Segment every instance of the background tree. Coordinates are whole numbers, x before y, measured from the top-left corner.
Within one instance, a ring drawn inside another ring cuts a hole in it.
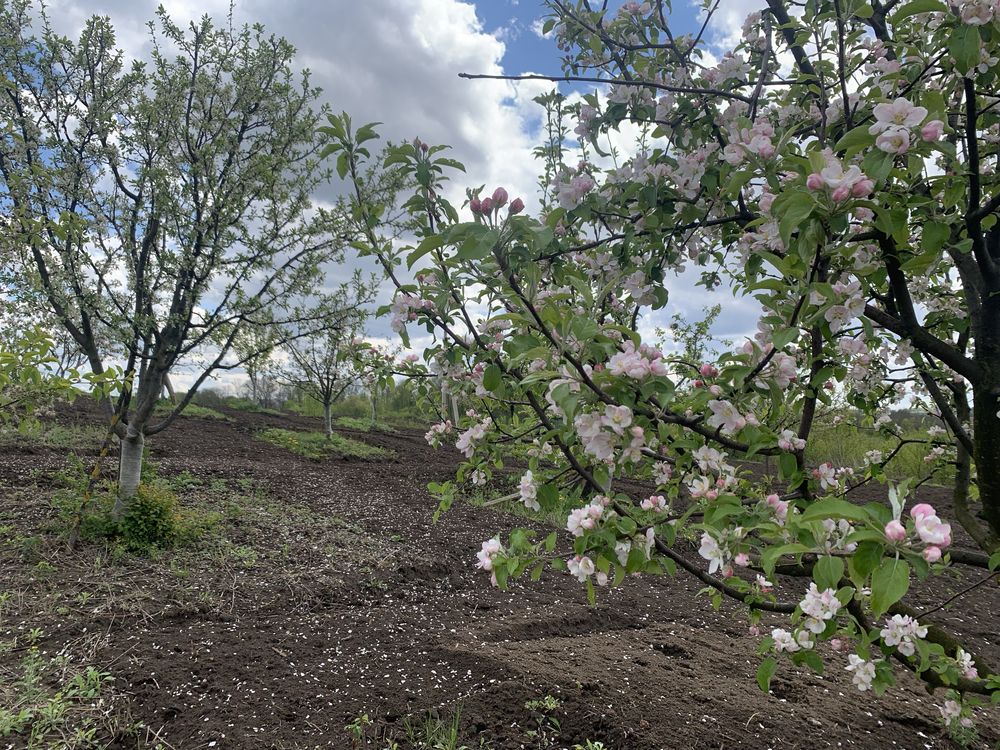
[[[329,177],[317,154],[324,144],[315,139],[317,90],[310,86],[308,74],[292,71],[293,46],[258,26],[217,25],[207,17],[183,30],[161,9],[150,28],[153,50],[150,62],[128,61],[117,48],[109,19],[92,17],[75,42],[53,33],[43,14],[39,33],[32,31],[33,2],[13,0],[0,5],[0,56],[4,133],[0,143],[0,200],[9,217],[10,245],[22,254],[21,266],[98,376],[115,362],[134,375],[131,390],[101,403],[107,415],[118,413],[120,512],[138,485],[145,438],[166,429],[212,373],[242,364],[232,345],[246,325],[292,324],[302,333],[326,328],[330,309],[316,304],[311,292],[320,286],[322,264],[341,258],[341,244],[328,212],[311,205],[310,194]],[[179,367],[191,367],[195,381],[166,417],[153,417],[167,374]]]
[[[285,362],[277,367],[277,378],[320,404],[323,410],[324,429],[327,439],[332,436],[332,407],[348,389],[357,383],[361,374],[355,350],[364,325],[365,315],[359,312],[335,327],[330,327],[323,331],[304,335],[289,335],[281,353],[286,355]]]

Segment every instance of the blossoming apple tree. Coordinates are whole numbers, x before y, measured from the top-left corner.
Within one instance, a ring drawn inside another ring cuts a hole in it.
[[[570,508],[566,522],[572,555],[522,530],[484,542],[478,563],[497,584],[550,567],[567,570],[588,587],[624,585],[629,574],[682,571],[703,581],[711,595],[744,602],[756,633],[766,612],[788,618],[763,631],[759,682],[766,687],[780,657],[821,671],[826,645],[848,651],[847,667],[858,690],[884,691],[903,667],[945,692],[942,716],[954,731],[967,731],[971,707],[985,699],[1000,700],[1000,672],[935,621],[934,612],[907,604],[911,584],[957,564],[984,569],[964,595],[995,584],[1000,557],[1000,183],[995,176],[1000,128],[1000,8],[994,0],[807,0],[766,0],[746,19],[738,44],[723,54],[706,44],[705,29],[718,3],[705,5],[705,28],[695,37],[671,33],[668,2],[628,2],[613,12],[583,0],[549,0],[551,29],[564,55],[564,80],[597,83],[579,108],[576,134],[592,158],[569,164],[558,149],[550,195],[536,218],[504,190],[469,189],[465,218],[445,198],[447,174],[459,166],[419,140],[395,149],[388,161],[411,174],[419,187],[407,205],[419,230],[408,248],[379,236],[381,206],[358,197],[353,213],[364,238],[356,247],[377,258],[398,290],[392,310],[398,331],[421,326],[434,336],[424,360],[472,408],[427,433],[433,443],[454,442],[465,457],[457,481],[487,482],[510,444],[527,443],[529,460],[515,496],[532,509]],[[684,268],[700,269],[705,286],[727,285],[760,310],[755,335],[716,361],[693,361],[658,349],[636,333],[639,316],[666,306],[673,278]],[[926,408],[941,426],[927,431],[933,459],[953,466],[952,502],[937,508],[911,497],[914,486],[889,484],[885,470],[905,442],[887,413],[901,405]],[[805,452],[819,410],[834,397],[844,398],[896,445],[858,466],[806,465]],[[326,127],[342,175],[357,181],[376,132],[341,117]],[[607,133],[627,127],[642,132],[633,157],[601,168]],[[778,483],[740,467],[754,456],[776,457]],[[657,486],[642,497],[621,482],[638,476]],[[882,502],[860,502],[856,490],[881,486]]]

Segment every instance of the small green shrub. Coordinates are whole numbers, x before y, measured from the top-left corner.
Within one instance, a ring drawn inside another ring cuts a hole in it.
[[[127,511],[117,525],[117,535],[128,548],[135,551],[141,551],[151,548],[171,546],[176,540],[180,524],[176,495],[169,489],[161,485],[140,485],[135,495],[129,501]]]

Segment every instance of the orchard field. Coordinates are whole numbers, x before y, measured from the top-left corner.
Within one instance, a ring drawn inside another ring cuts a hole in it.
[[[53,531],[65,525],[50,501],[66,488],[54,479],[68,470],[67,447],[88,465],[97,458],[92,429],[97,410],[82,404],[63,408],[43,433],[52,446],[29,446],[7,435],[0,467],[3,494],[17,503],[0,517],[6,540],[0,554],[4,585],[0,639],[18,646],[1,654],[6,709],[59,707],[60,717],[39,731],[50,747],[90,726],[97,730],[95,746],[156,748],[388,748],[394,740],[403,748],[562,748],[601,742],[605,748],[950,748],[931,697],[914,678],[879,699],[857,692],[844,668],[847,656],[831,652],[824,676],[783,665],[765,695],[755,683],[758,639],[749,634],[741,607],[727,603],[716,612],[698,585],[675,577],[634,578],[590,605],[575,579],[554,576],[492,590],[472,564],[483,536],[524,523],[512,502],[489,511],[462,500],[433,525],[435,502],[425,485],[453,477],[460,455],[428,448],[421,429],[337,430],[338,435],[387,452],[382,457],[311,459],[272,445],[260,437],[268,428],[304,432],[321,429],[320,419],[220,409],[225,418],[184,417],[157,448],[155,482],[177,495],[181,514],[198,521],[197,539],[151,555],[95,544],[70,553]],[[1000,611],[1000,594],[995,587],[949,605],[939,618],[988,657],[1000,656],[995,624]],[[930,609],[965,588],[977,576],[962,568],[919,588],[914,606]],[[1000,741],[1000,712],[980,716],[983,747]],[[66,687],[90,668],[92,692],[71,693]],[[927,486],[920,499],[947,504],[946,492]],[[539,516],[528,526],[545,535],[551,530]],[[634,483],[629,490],[648,493],[652,487]],[[517,471],[500,483],[517,483]]]
[[[1000,0],[206,0],[147,7],[131,0],[0,0],[0,749],[373,748],[377,750],[665,750],[669,748],[1000,748]]]

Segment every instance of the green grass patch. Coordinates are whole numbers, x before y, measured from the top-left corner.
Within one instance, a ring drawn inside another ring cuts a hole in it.
[[[92,666],[77,666],[67,656],[43,654],[36,643],[42,634],[36,630],[27,635],[28,644],[10,680],[0,681],[0,738],[19,737],[30,748],[88,748],[107,747],[107,738],[124,739],[128,737],[138,740],[138,725],[128,712],[127,699],[114,691],[112,676]]]
[[[879,450],[887,458],[898,442],[872,429],[844,423],[838,425],[819,425],[814,428],[807,442],[806,457],[807,464],[814,465],[827,461],[835,466],[862,467],[865,463],[865,454],[873,450]],[[954,470],[952,466],[925,460],[933,446],[928,442],[905,444],[885,467],[885,474],[890,480],[897,481],[907,478],[921,480],[934,473],[931,484],[946,484],[954,478]],[[903,434],[906,439],[928,441],[927,431],[908,431]]]
[[[181,416],[198,418],[228,421],[228,417],[214,409],[198,405],[192,402],[187,405],[183,410]],[[176,406],[168,401],[159,401],[154,410],[155,415],[166,416],[172,412]]]
[[[300,432],[275,428],[271,428],[258,433],[259,438],[297,454],[315,460],[331,458],[354,458],[366,460],[377,460],[392,457],[392,452],[335,434],[328,438],[322,432]]]
[[[37,421],[24,421],[19,426],[7,425],[0,427],[0,448],[45,448],[61,451],[96,449],[100,447],[107,433],[107,427],[96,424],[62,424]]]
[[[265,414],[273,416],[283,416],[285,413],[277,409],[263,407],[251,399],[230,397],[225,399],[225,407],[240,411]]]
[[[373,422],[369,419],[350,417],[341,417],[334,420],[334,425],[339,428],[348,429],[365,432],[375,431],[384,432],[394,432],[393,428],[384,422],[378,421]]]

